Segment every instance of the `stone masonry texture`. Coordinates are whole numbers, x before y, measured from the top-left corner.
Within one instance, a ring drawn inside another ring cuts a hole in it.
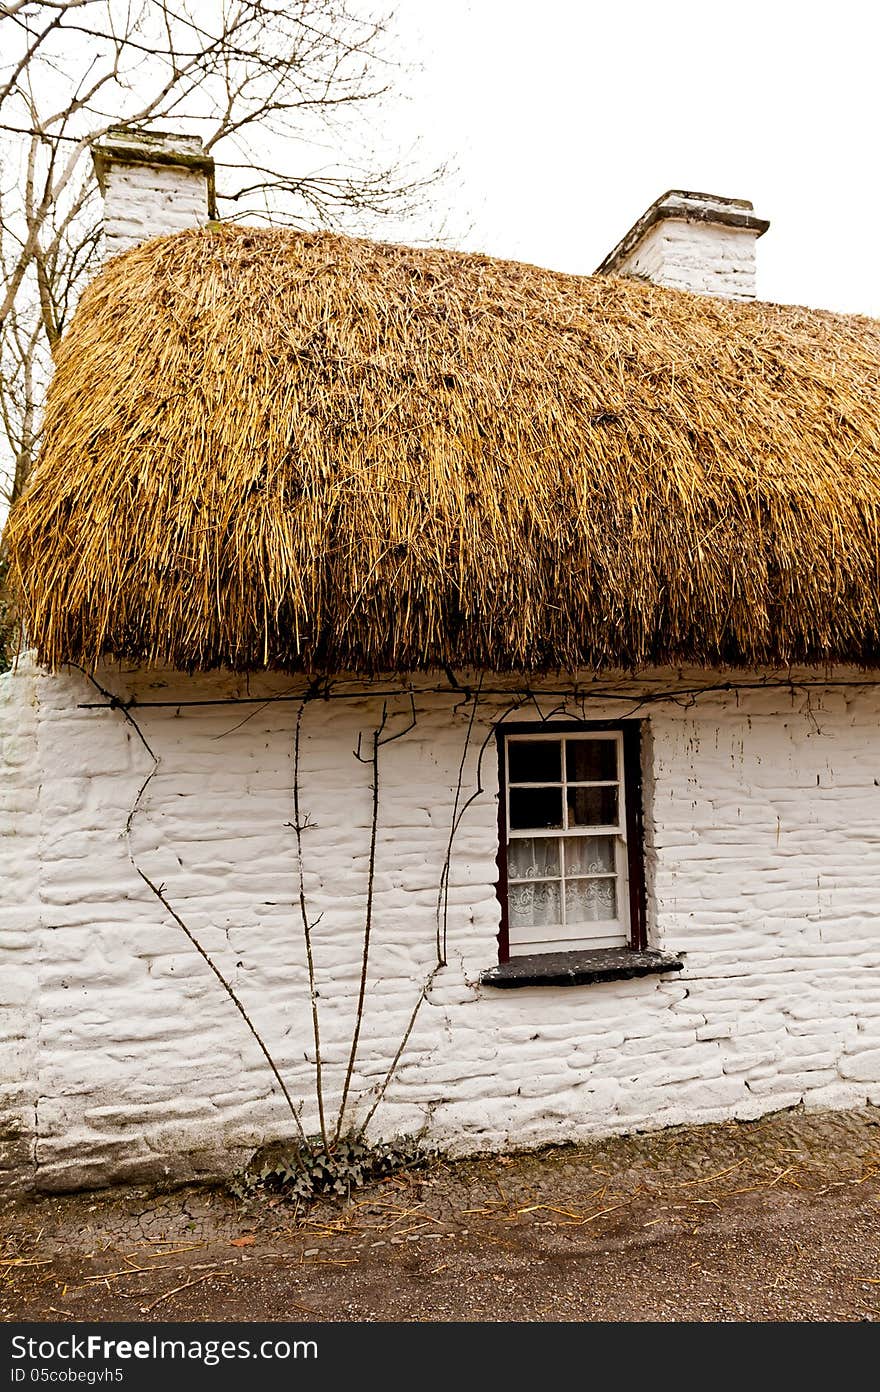
[[[125,164],[111,161],[108,171],[104,205],[105,250],[108,257],[121,253],[148,239],[202,225],[208,218],[208,187],[205,174],[201,171],[175,165]]]
[[[756,236],[754,231],[710,222],[688,222],[683,219],[663,219],[652,226],[630,254],[616,269],[616,273],[637,275],[670,288],[740,300],[754,299],[756,292]]]
[[[655,672],[615,682],[620,698],[560,699],[561,678],[534,685],[535,699],[485,695],[474,710],[462,692],[418,693],[413,729],[409,697],[389,697],[387,734],[402,734],[381,750],[372,942],[350,1120],[362,1121],[381,1093],[369,1130],[373,1137],[419,1132],[453,1153],[488,1151],[691,1122],[752,1117],[791,1105],[840,1109],[880,1099],[880,689],[865,673],[801,674],[805,684],[644,701],[663,687],[712,684],[712,673]],[[292,792],[295,702],[133,710],[158,762],[126,834],[126,824],[153,762],[120,710],[81,708],[102,698],[80,673],[49,676],[24,659],[0,680],[0,1052],[0,1183],[58,1189],[125,1181],[228,1174],[262,1144],[293,1133],[291,1117],[256,1042],[203,958],[140,876],[140,866],[231,984],[276,1061],[308,1131],[316,1130],[314,1035],[302,920]],[[551,713],[595,719],[642,718],[649,946],[682,955],[681,973],[583,986],[491,990],[478,979],[497,959],[497,770],[493,723]],[[301,721],[300,810],[307,912],[312,932],[327,1114],[336,1115],[351,1042],[361,970],[372,797],[368,754],[384,701],[340,677],[337,699],[306,704]],[[170,702],[289,694],[293,679],[134,673],[107,667],[98,679],[121,697]],[[455,819],[446,893],[438,895]]]

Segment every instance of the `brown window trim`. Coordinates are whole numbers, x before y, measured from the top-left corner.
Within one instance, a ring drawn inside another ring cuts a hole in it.
[[[624,780],[627,828],[627,852],[630,908],[630,939],[627,950],[643,951],[647,948],[641,761],[643,721],[633,719],[616,721],[559,721],[502,723],[496,730],[499,778],[497,880],[495,885],[501,908],[501,919],[498,936],[499,963],[510,962],[508,910],[506,797],[504,743],[507,735],[548,734],[558,730],[560,734],[592,731],[621,732],[623,736]]]

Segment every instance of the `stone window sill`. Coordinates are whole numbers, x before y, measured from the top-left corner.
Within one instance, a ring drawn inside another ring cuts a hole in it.
[[[680,971],[684,964],[680,957],[672,953],[622,947],[618,948],[539,954],[513,958],[483,972],[480,978],[482,985],[505,989],[533,986],[574,986],[637,978],[649,975]]]

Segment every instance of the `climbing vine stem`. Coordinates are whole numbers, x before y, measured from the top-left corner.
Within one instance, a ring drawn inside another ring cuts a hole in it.
[[[298,1132],[305,1145],[306,1139],[299,1114],[274,1058],[235,990],[182,917],[173,907],[165,893],[164,886],[157,885],[141,867],[134,853],[131,839],[134,820],[141,808],[146,791],[159,769],[161,761],[130,711],[99,683],[93,675],[81,667],[77,667],[99,693],[107,698],[111,707],[119,710],[125,720],[133,730],[152,762],[152,766],[139,788],[126,820],[124,834],[128,858],[135,872],[185,935],[213,974],[238,1012],[257,1045],[272,1073],[289,1109]]]
[[[429,997],[435,979],[447,962],[447,929],[452,858],[457,833],[468,810],[485,791],[484,760],[498,729],[515,712],[532,705],[541,724],[561,715],[589,716],[589,702],[599,697],[626,705],[629,718],[657,700],[689,708],[702,696],[720,692],[789,687],[792,695],[814,683],[794,681],[726,683],[635,693],[574,686],[568,691],[517,689],[498,690],[462,685],[447,671],[448,687],[413,688],[412,682],[397,689],[360,692],[333,690],[333,682],[316,679],[294,696],[289,689],[274,697],[142,702],[121,700],[82,667],[77,668],[103,700],[80,703],[84,709],[107,709],[118,712],[137,737],[151,763],[138,788],[123,826],[128,858],[136,874],[199,955],[237,1011],[270,1070],[292,1116],[299,1141],[306,1153],[314,1154],[301,1120],[302,1104],[295,1104],[273,1054],[232,984],[173,903],[164,884],[157,882],[140,864],[132,843],[133,828],[161,762],[134,713],[135,709],[246,704],[256,708],[225,733],[231,733],[275,701],[297,701],[293,738],[292,804],[298,875],[297,901],[305,948],[314,1046],[315,1093],[321,1142],[325,1151],[339,1145],[350,1116],[364,1019],[375,925],[377,848],[381,807],[381,752],[385,746],[406,736],[417,724],[416,698],[444,693],[455,697],[454,714],[467,707],[467,721],[455,788],[448,836],[437,885],[435,951],[394,1053],[380,1081],[361,1100],[370,1103],[358,1124],[351,1123],[351,1134],[363,1136],[384,1098],[412,1036],[421,1006]],[[302,751],[304,712],[312,701],[361,697],[367,694],[383,697],[381,718],[368,736],[360,735],[354,757],[370,771],[369,847],[359,977],[352,1030],[335,1118],[328,1117],[325,1060],[323,1056],[314,933],[323,916],[309,917],[304,834],[313,824],[302,806]],[[409,697],[409,722],[392,733],[388,699]],[[480,701],[505,696],[506,703],[483,722],[479,722]],[[467,774],[470,753],[476,742],[478,725],[483,736],[477,749],[472,783]],[[875,685],[849,681],[825,685]]]
[[[311,699],[308,692],[298,707],[295,724],[293,781],[294,829],[297,849],[300,913],[306,951],[315,1056],[315,1085],[321,1138],[326,1151],[328,1144],[328,1136],[324,1104],[323,1061],[321,1049],[320,1024],[312,936],[312,930],[320,920],[320,915],[313,925],[310,920],[306,902],[303,845],[303,832],[305,828],[300,806],[300,762],[302,718],[307,700]]]

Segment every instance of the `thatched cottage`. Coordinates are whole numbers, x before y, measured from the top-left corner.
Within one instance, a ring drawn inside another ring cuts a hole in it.
[[[50,1186],[228,1171],[263,1141],[297,1133],[422,1134],[455,1152],[517,1146],[635,1128],[880,1100],[880,325],[865,319],[754,302],[754,243],[766,226],[744,202],[672,193],[652,207],[593,277],[570,276],[479,256],[208,222],[211,164],[191,143],[110,141],[98,155],[113,258],[88,290],[58,353],[39,468],[7,531],[28,653],[0,682],[2,921],[1,1151],[9,1178]]]

